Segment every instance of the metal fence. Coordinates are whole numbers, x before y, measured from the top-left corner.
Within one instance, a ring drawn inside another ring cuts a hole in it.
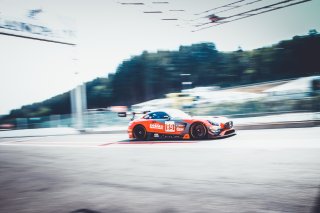
[[[15,128],[18,129],[46,128],[63,127],[76,127],[77,123],[76,116],[71,114],[67,114],[65,115],[54,115],[42,117],[24,118],[17,118]],[[100,112],[87,112],[82,115],[83,120],[81,122],[83,126],[82,128],[92,128],[112,126],[123,125],[127,125],[130,119],[123,118],[119,118],[115,112],[105,111]]]
[[[208,103],[204,105],[198,105],[189,109],[191,114],[200,115],[224,115],[230,117],[243,117],[258,116],[262,116],[270,114],[278,114],[294,112],[320,112],[320,96],[316,95],[304,94],[291,94],[289,95],[279,95],[267,96],[260,99],[250,100],[245,101],[241,102],[233,102],[232,100],[224,102],[225,103],[215,104],[214,102]]]

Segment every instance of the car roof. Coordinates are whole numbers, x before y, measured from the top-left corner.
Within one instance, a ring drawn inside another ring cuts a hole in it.
[[[177,111],[182,112],[180,111],[184,112],[182,110],[170,108],[161,108],[163,109],[153,110],[148,113],[161,112],[166,112],[168,115],[170,113],[171,114],[175,112],[179,112]]]
[[[152,111],[147,114],[151,113],[160,112],[164,112],[170,116],[173,117],[177,115],[178,114],[184,113],[185,114],[189,116],[188,114],[183,111],[179,109],[171,108],[162,108],[164,109],[154,110]]]

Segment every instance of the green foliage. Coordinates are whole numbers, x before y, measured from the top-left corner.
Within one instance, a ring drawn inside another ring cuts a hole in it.
[[[88,108],[98,108],[112,105],[112,89],[111,85],[112,77],[113,76],[109,75],[109,78],[98,78],[90,82],[86,83],[87,96]]]
[[[11,111],[9,116],[6,116],[6,118],[17,118],[34,117],[47,116],[45,115],[55,114],[55,112],[60,112],[60,114],[66,114],[70,112],[70,105],[71,107],[69,93],[65,93],[60,95],[59,95],[39,103],[32,103],[34,104],[24,106],[20,109],[13,110]]]

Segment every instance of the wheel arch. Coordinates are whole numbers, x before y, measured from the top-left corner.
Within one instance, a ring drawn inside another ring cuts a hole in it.
[[[144,128],[145,132],[145,140],[147,138],[148,134],[147,128],[142,124],[140,123],[137,124],[132,127],[132,132],[133,136],[135,139],[139,139],[136,135],[135,131],[137,127],[141,127]]]
[[[209,130],[206,124],[202,121],[197,120],[195,121],[194,121],[191,123],[188,131],[191,138],[193,138],[193,136],[191,132],[192,131],[192,127],[197,124],[199,124],[203,125],[206,131],[205,136],[202,138],[207,138],[209,133]]]

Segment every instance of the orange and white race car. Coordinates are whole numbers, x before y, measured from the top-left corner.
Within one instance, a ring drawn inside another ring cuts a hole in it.
[[[198,117],[193,117],[180,110],[174,109],[165,109],[163,110],[150,111],[141,113],[134,112],[130,113],[122,112],[117,113],[119,117],[125,117],[130,114],[133,116],[129,125],[128,130],[129,138],[132,139],[144,140],[159,139],[192,139],[197,140],[209,138],[220,138],[235,135],[235,130],[233,127],[233,122],[225,117],[218,116]],[[143,116],[137,119],[134,118],[138,114],[143,114]]]

